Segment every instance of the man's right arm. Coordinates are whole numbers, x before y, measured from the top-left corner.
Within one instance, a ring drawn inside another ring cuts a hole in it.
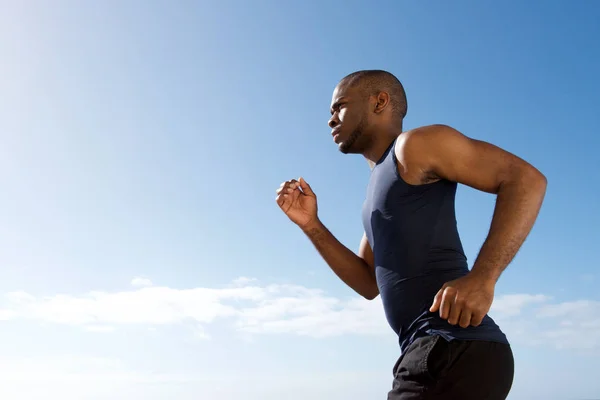
[[[338,277],[351,288],[360,295],[369,300],[376,298],[379,292],[375,278],[373,256],[372,250],[365,235],[364,234],[360,244],[358,255],[349,249],[333,236],[333,234],[323,225],[321,221],[317,221],[303,228],[303,231],[308,237],[324,260]]]

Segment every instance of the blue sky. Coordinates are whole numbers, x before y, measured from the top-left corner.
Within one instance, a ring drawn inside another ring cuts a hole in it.
[[[318,195],[321,219],[343,243],[356,250],[362,233],[360,210],[370,169],[361,157],[340,155],[326,127],[332,90],[341,76],[361,68],[381,68],[395,73],[406,86],[409,103],[405,129],[432,123],[447,123],[468,135],[494,143],[528,160],[547,175],[549,186],[542,212],[526,244],[499,281],[492,314],[512,341],[517,364],[512,399],[575,399],[599,397],[600,304],[597,256],[600,194],[598,136],[600,7],[591,2],[426,3],[384,1],[371,8],[363,2],[212,2],[129,2],[7,2],[0,17],[0,244],[0,396],[13,400],[58,396],[64,399],[238,399],[347,399],[384,398],[391,384],[391,369],[400,352],[378,302],[362,300],[336,278],[296,227],[276,207],[275,190],[283,180],[303,175]],[[495,198],[461,186],[456,199],[459,227],[470,262],[474,259],[488,229]]]

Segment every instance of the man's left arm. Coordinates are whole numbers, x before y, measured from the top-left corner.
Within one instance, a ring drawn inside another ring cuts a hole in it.
[[[469,274],[465,278],[445,285],[436,296],[430,311],[435,312],[439,310],[441,316],[453,325],[460,322],[460,326],[479,325],[491,306],[495,284],[502,273],[512,260],[530,232],[538,215],[545,195],[547,182],[545,176],[533,166],[517,156],[489,143],[469,138],[451,127],[439,125],[424,128],[420,134],[415,136],[415,149],[420,148],[423,162],[422,167],[430,177],[454,181],[488,193],[496,194],[496,203],[489,232]]]

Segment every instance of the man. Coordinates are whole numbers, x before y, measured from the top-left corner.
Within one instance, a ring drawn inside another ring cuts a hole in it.
[[[514,361],[509,342],[494,320],[487,315],[493,300],[495,285],[502,272],[512,260],[533,226],[545,195],[546,179],[540,172],[523,160],[491,144],[469,138],[451,127],[443,125],[426,126],[404,132],[402,126],[407,110],[406,96],[402,85],[394,75],[384,71],[370,70],[352,73],[341,80],[334,90],[329,123],[334,141],[344,154],[361,154],[367,159],[372,169],[362,213],[364,232],[357,255],[339,242],[318,218],[316,194],[302,177],[284,182],[277,191],[277,203],[286,215],[303,230],[326,262],[339,278],[366,299],[373,299],[380,294],[387,320],[399,338],[401,355],[394,368],[394,381],[387,400],[424,399],[499,400],[507,397],[513,383]],[[470,271],[456,227],[454,203],[456,188],[459,183],[496,195],[496,205],[489,233]]]

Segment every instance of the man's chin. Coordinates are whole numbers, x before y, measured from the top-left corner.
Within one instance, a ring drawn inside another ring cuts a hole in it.
[[[347,137],[343,140],[338,143],[338,150],[344,154],[361,154],[361,146],[356,144],[361,141],[357,140],[360,135],[360,131],[356,131]]]
[[[341,153],[346,154],[352,154],[356,153],[352,145],[347,145],[343,142],[342,142],[338,145],[338,149]]]

